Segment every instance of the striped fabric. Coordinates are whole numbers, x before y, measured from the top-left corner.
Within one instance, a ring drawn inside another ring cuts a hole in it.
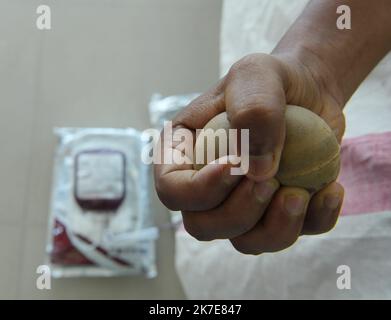
[[[341,153],[341,169],[338,181],[345,187],[345,198],[342,209],[341,215],[352,215],[366,213],[372,213],[391,210],[391,131],[389,132],[371,134],[345,139],[342,144]]]

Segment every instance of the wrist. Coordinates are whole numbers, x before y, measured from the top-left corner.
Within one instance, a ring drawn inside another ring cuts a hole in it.
[[[350,98],[361,83],[382,58],[391,50],[391,19],[389,19],[391,4],[390,0],[378,0],[375,5],[365,0],[337,0],[331,1],[313,0],[306,7],[300,16],[287,32],[274,50],[273,54],[291,57],[308,69],[315,79],[343,106]],[[354,27],[346,30],[337,28],[336,23],[336,8],[342,4],[348,5],[355,14]]]
[[[325,96],[333,99],[335,104],[339,105],[342,110],[351,95],[345,93],[342,83],[344,79],[339,79],[338,75],[335,71],[335,67],[329,64],[327,59],[305,45],[298,45],[291,48],[286,48],[278,47],[270,54],[278,59],[284,64],[288,80],[287,95],[287,101],[302,96],[301,100],[308,101],[314,107],[323,101]],[[300,88],[296,88],[295,83],[305,83]],[[304,98],[302,98],[308,94],[312,95]],[[305,92],[296,92],[300,90]]]

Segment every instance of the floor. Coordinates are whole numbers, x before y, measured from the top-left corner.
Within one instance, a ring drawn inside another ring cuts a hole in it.
[[[57,126],[106,127],[132,127],[143,129],[149,127],[148,102],[152,93],[157,92],[167,95],[202,91],[215,82],[218,76],[219,32],[221,0],[115,0],[90,0],[44,1],[51,9],[52,30],[38,30],[36,26],[37,8],[43,2],[34,0],[0,0],[0,144],[2,151],[0,161],[0,298],[11,299],[114,298],[137,299],[162,299],[185,298],[174,267],[174,238],[171,232],[164,230],[158,243],[158,277],[150,281],[140,277],[101,279],[70,279],[52,280],[52,290],[40,290],[36,288],[37,266],[43,263],[54,150],[56,141],[52,131]],[[154,207],[157,223],[168,222],[168,213],[154,195]]]

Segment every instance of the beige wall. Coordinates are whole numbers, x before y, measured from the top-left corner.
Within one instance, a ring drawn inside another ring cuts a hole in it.
[[[180,298],[184,296],[174,268],[174,241],[172,232],[164,231],[158,244],[158,258],[159,276],[153,280],[138,278],[57,280],[52,282],[52,291],[40,291],[35,287],[36,267],[43,262],[54,147],[55,141],[52,131],[53,126],[132,126],[140,129],[148,127],[147,101],[153,92],[160,92],[164,95],[202,91],[218,79],[218,47],[221,0],[90,0],[44,1],[52,10],[52,31],[38,31],[35,26],[36,8],[42,1],[28,0],[0,0],[0,144],[1,148],[0,169],[0,298]],[[154,198],[158,224],[167,221],[167,212]]]

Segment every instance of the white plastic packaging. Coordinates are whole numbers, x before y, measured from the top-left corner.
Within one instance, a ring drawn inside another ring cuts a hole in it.
[[[108,276],[144,274],[148,279],[157,275],[155,260],[155,242],[159,235],[158,230],[154,223],[150,206],[150,190],[152,184],[149,167],[141,161],[142,148],[146,142],[139,131],[132,129],[88,128],[56,128],[55,133],[59,139],[55,160],[47,248],[48,258],[53,277]]]
[[[173,119],[179,111],[183,110],[189,103],[200,95],[199,93],[194,93],[190,94],[169,96],[165,97],[160,94],[156,93],[152,95],[149,106],[149,110],[151,123],[154,128],[159,129],[163,129],[165,121],[168,121]]]

